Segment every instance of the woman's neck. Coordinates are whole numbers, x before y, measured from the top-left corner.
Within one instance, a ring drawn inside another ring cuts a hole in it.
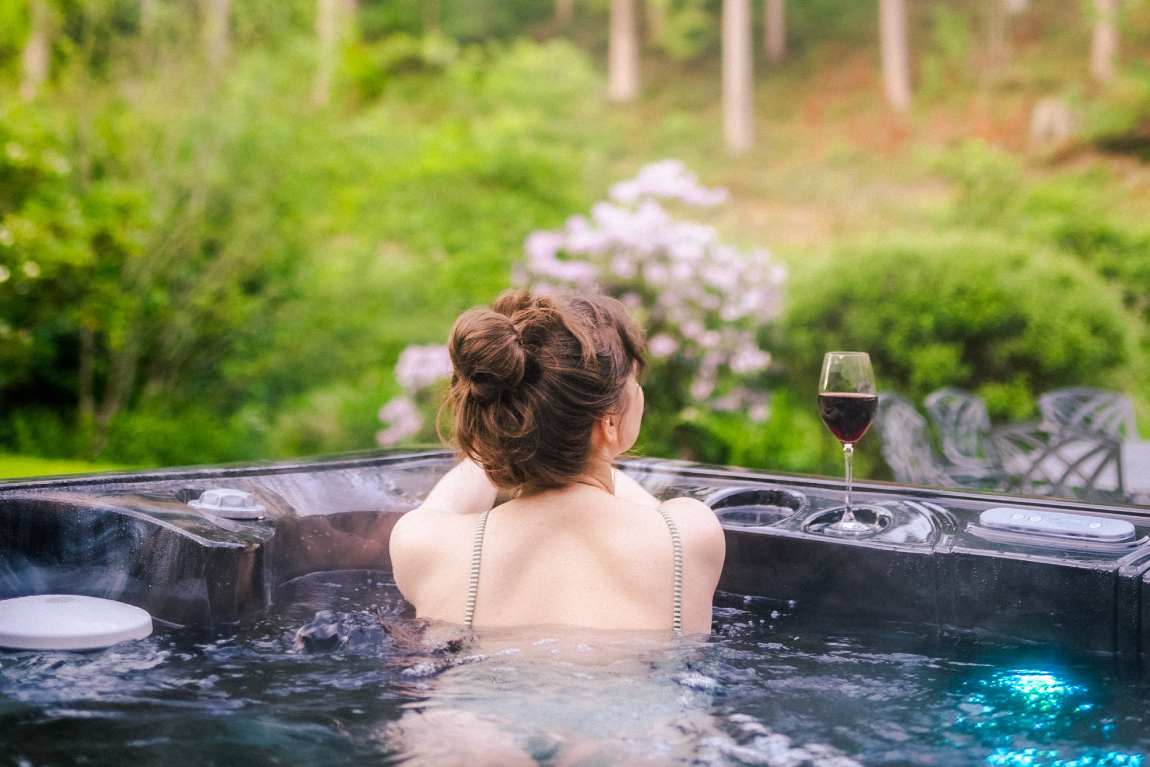
[[[604,491],[609,494],[614,495],[615,487],[615,478],[613,465],[610,461],[595,459],[584,473],[576,477],[568,487],[577,486],[585,486]],[[518,497],[532,496],[549,490],[533,490],[525,488]],[[559,490],[563,489],[553,489],[552,491]]]
[[[603,490],[613,496],[615,488],[615,480],[613,466],[607,462],[596,462],[574,482]]]

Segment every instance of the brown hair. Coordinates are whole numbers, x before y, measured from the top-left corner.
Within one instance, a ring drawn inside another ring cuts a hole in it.
[[[632,371],[645,371],[643,334],[619,301],[602,295],[533,297],[526,291],[504,291],[491,308],[475,307],[459,317],[451,331],[449,348],[454,371],[447,402],[453,412],[454,438],[461,452],[482,467],[491,481],[500,488],[556,488],[568,485],[588,467],[592,429],[597,420],[624,409],[625,384]]]

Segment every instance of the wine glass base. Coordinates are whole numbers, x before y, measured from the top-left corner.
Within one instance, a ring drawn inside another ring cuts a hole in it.
[[[868,524],[857,521],[851,522],[841,521],[821,528],[822,534],[840,537],[860,538],[869,536],[882,531],[882,526],[875,524]]]
[[[891,510],[879,505],[863,503],[864,504],[852,504],[854,519],[844,521],[846,509],[842,506],[820,511],[807,518],[803,525],[804,532],[844,538],[861,539],[880,533],[888,527],[892,520]]]

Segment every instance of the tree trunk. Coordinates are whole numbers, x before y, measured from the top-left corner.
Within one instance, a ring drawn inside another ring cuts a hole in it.
[[[95,430],[91,453],[91,457],[95,458],[101,454],[108,443],[110,423],[126,404],[134,389],[140,347],[139,328],[134,326],[129,328],[129,336],[121,348],[111,352],[109,370],[104,399],[95,419]]]
[[[1008,29],[1008,21],[1009,9],[1006,4],[1007,0],[990,0],[987,10],[986,24],[987,38],[987,59],[986,64],[987,74],[992,75],[1008,65],[1011,57]]]
[[[1104,83],[1110,81],[1114,75],[1114,64],[1118,47],[1118,36],[1116,23],[1117,9],[1117,0],[1094,0],[1096,18],[1092,36],[1092,43],[1090,57],[1090,71],[1095,80]]]
[[[558,28],[563,29],[570,25],[573,19],[574,7],[574,0],[556,0],[555,7],[555,23]]]
[[[610,100],[617,102],[627,102],[636,98],[639,90],[639,53],[636,29],[635,0],[611,0],[610,13],[608,65],[609,69],[608,93]]]
[[[338,0],[317,0],[316,30],[317,40],[317,66],[313,91],[313,101],[316,105],[325,106],[330,103],[332,82],[337,51],[338,29]]]
[[[144,35],[148,35],[153,31],[156,21],[156,4],[157,0],[140,0],[139,8],[140,20],[140,30]]]
[[[767,0],[766,4],[764,22],[764,35],[765,51],[770,61],[777,62],[782,60],[785,56],[786,51],[785,36],[785,19],[784,0]]]
[[[423,24],[424,34],[438,33],[441,27],[440,8],[439,0],[423,0]]]
[[[753,144],[753,68],[750,0],[724,0],[722,8],[722,36],[721,40],[722,68],[722,92],[724,132],[728,149],[737,153],[749,149]]]
[[[85,424],[91,423],[95,411],[93,387],[94,376],[95,336],[93,329],[87,324],[82,322],[79,329],[79,339],[78,406],[81,422]]]
[[[46,0],[30,0],[29,8],[31,25],[29,37],[22,55],[22,72],[19,90],[21,97],[26,101],[32,101],[36,96],[40,87],[47,79],[49,70],[49,46],[50,24],[49,11]]]
[[[229,47],[229,23],[230,15],[229,0],[206,0],[205,37],[207,58],[213,69],[218,69],[223,65],[228,55]]]
[[[905,0],[880,0],[880,34],[882,66],[885,96],[889,105],[898,112],[907,112],[911,103],[911,95],[909,77],[909,63]]]
[[[647,39],[650,44],[656,44],[662,39],[667,21],[667,13],[666,0],[646,0],[645,6],[647,33]]]

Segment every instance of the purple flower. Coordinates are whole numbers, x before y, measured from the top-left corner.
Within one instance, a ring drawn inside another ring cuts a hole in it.
[[[675,353],[679,349],[679,344],[675,339],[668,335],[664,334],[658,334],[650,339],[648,343],[648,349],[653,356],[660,358],[667,357]]]
[[[442,345],[411,345],[404,349],[396,365],[394,373],[396,380],[405,392],[412,394],[443,379],[450,379],[453,369],[447,347]]]
[[[401,441],[417,434],[423,425],[423,418],[414,401],[407,396],[400,396],[391,400],[382,407],[379,412],[379,420],[389,427],[376,433],[377,443],[382,447],[392,447]]]
[[[613,185],[609,200],[594,204],[588,216],[571,216],[561,230],[533,232],[525,242],[526,263],[513,269],[517,282],[539,293],[594,289],[621,298],[647,325],[652,334],[649,347],[653,357],[664,358],[675,354],[694,369],[689,396],[714,408],[747,408],[748,416],[767,417],[766,395],[749,393],[739,382],[766,369],[771,356],[755,344],[755,330],[778,315],[787,271],[760,249],[745,254],[719,240],[713,227],[700,222],[675,220],[659,203],[658,199],[673,199],[689,205],[714,205],[726,199],[726,191],[704,188],[679,160],[667,160],[642,167],[634,178]]]
[[[670,159],[643,166],[635,178],[615,184],[611,189],[609,195],[612,200],[623,203],[632,204],[645,197],[676,198],[688,204],[698,206],[711,206],[724,202],[729,195],[725,189],[708,189],[700,185],[696,175],[687,170],[685,164],[678,160]]]

